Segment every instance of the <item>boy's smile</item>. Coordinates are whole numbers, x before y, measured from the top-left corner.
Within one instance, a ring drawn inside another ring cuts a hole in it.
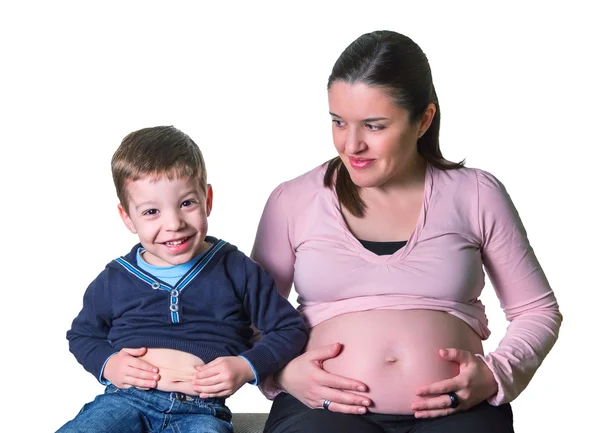
[[[212,187],[208,185],[206,194],[202,192],[197,180],[190,178],[174,178],[170,180],[165,174],[157,178],[147,177],[127,183],[128,210],[119,204],[119,212],[125,224],[132,232],[137,234],[146,251],[143,255],[144,260],[152,265],[164,267],[177,265],[185,263],[209,247],[205,240],[208,225],[207,219],[212,207]]]

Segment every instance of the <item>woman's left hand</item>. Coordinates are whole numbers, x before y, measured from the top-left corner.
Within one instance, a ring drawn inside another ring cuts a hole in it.
[[[440,357],[459,364],[459,374],[453,378],[437,382],[417,390],[418,400],[413,403],[411,407],[416,418],[431,418],[449,415],[461,411],[465,411],[485,400],[497,392],[497,384],[491,371],[483,361],[468,351],[452,348],[439,350]],[[455,408],[450,408],[451,400],[448,393],[454,392],[458,398],[460,404]]]

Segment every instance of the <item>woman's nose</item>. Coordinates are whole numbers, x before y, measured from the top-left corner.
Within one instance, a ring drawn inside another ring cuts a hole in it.
[[[346,137],[345,145],[345,149],[346,153],[351,155],[360,153],[362,151],[366,148],[366,144],[363,139],[362,134],[355,128],[349,128]]]

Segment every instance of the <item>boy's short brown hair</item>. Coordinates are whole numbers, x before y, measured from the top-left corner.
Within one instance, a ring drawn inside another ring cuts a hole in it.
[[[132,132],[125,137],[112,157],[111,166],[113,179],[118,197],[122,206],[128,211],[127,183],[149,176],[155,178],[166,176],[170,179],[185,177],[197,179],[202,192],[206,193],[207,187],[207,177],[205,163],[201,152],[198,146],[189,136],[173,126],[159,126],[142,129]]]

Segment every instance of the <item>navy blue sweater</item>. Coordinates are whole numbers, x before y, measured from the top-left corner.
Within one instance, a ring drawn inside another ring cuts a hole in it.
[[[89,286],[84,296],[83,307],[67,334],[70,350],[82,366],[99,379],[106,359],[121,349],[142,347],[176,349],[196,355],[207,363],[221,356],[244,356],[255,368],[257,384],[281,368],[301,352],[307,340],[308,333],[302,318],[289,302],[278,293],[272,276],[231,244],[211,237],[206,238],[212,245],[199,262],[182,277],[176,285],[170,286],[140,269],[136,264],[136,252],[142,245],[136,245],[130,253],[111,262]],[[253,345],[251,324],[262,332],[262,338]]]

